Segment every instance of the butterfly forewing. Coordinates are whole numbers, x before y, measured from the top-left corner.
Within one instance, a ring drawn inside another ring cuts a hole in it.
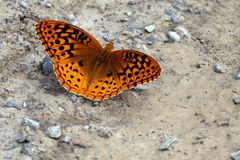
[[[42,20],[37,23],[36,28],[37,34],[43,45],[44,45],[45,49],[54,62],[60,62],[66,59],[72,58],[78,56],[87,56],[91,54],[96,54],[102,50],[103,49],[102,47],[95,38],[85,31],[79,28],[68,23],[62,22],[63,21],[46,20]]]

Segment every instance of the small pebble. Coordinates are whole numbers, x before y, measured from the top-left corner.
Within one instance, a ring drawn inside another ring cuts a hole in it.
[[[129,31],[132,31],[136,29],[143,29],[145,25],[144,21],[140,18],[138,16],[137,18],[130,20],[129,25],[128,23],[128,27]]]
[[[145,51],[149,50],[148,49],[145,45],[142,45],[142,46],[144,50]]]
[[[22,125],[27,126],[29,126],[33,128],[34,129],[38,129],[40,127],[40,123],[31,119],[27,118],[24,118],[22,121]]]
[[[230,157],[235,160],[240,160],[240,151],[236,152],[231,153],[231,156]]]
[[[169,136],[171,137],[169,137],[165,140],[166,141],[161,144],[160,145],[159,149],[162,150],[167,150],[172,144],[177,142],[177,138],[175,137]]]
[[[102,35],[104,39],[108,42],[113,41],[115,39],[113,35],[111,34],[103,33],[103,35]]]
[[[184,5],[184,0],[171,0],[172,6],[176,9],[183,11],[186,10],[185,3]]]
[[[171,16],[171,21],[174,23],[181,23],[184,18],[180,16],[173,14]]]
[[[240,80],[240,72],[239,70],[236,74],[235,78],[236,80]]]
[[[27,5],[27,0],[20,0],[19,3],[19,5],[25,8],[27,8],[28,4]]]
[[[146,38],[147,40],[153,43],[157,41],[160,41],[161,39],[158,35],[154,34],[155,35],[151,35]]]
[[[61,135],[61,127],[59,125],[55,125],[57,126],[48,127],[46,131],[46,133],[49,137],[54,138],[59,138]]]
[[[22,45],[24,46],[25,51],[30,51],[32,47],[30,43],[25,41],[25,43],[24,41]]]
[[[32,157],[28,156],[29,155],[24,155],[22,159],[23,160],[32,160]]]
[[[46,8],[51,8],[52,6],[52,4],[50,3],[48,3],[46,4],[45,5]]]
[[[66,135],[66,136],[63,137],[61,141],[61,142],[66,143],[70,142],[71,138],[71,137]]]
[[[77,96],[75,94],[71,94],[69,97],[70,101],[74,103],[77,101]]]
[[[99,101],[92,101],[92,106],[100,106],[101,102]]]
[[[128,5],[136,5],[136,1],[134,0],[129,0],[128,3]]]
[[[8,44],[4,41],[0,43],[0,49],[5,49],[7,45]]]
[[[230,120],[232,119],[228,118],[224,118],[223,120],[217,120],[217,126],[219,127],[221,126],[225,127],[230,125]]]
[[[34,151],[35,150],[34,147],[30,146],[29,142],[28,144],[23,144],[23,145],[20,152],[27,155],[31,155]]]
[[[25,142],[26,138],[27,137],[21,134],[17,134],[14,139],[16,142],[21,143]]]
[[[6,107],[13,108],[21,109],[20,108],[18,104],[17,104],[16,100],[9,100],[9,102],[8,100],[4,106]]]
[[[222,67],[218,64],[214,64],[216,65],[213,65],[213,70],[217,73],[224,73],[224,71]]]
[[[191,34],[190,33],[185,27],[181,26],[176,26],[178,27],[175,27],[174,31],[175,31],[182,37],[187,37],[189,41],[191,38]]]
[[[237,104],[235,105],[240,104],[240,96],[238,97],[234,97],[233,100],[234,104]]]
[[[167,36],[171,42],[180,42],[181,38],[177,33],[173,31],[169,31],[167,35]]]
[[[46,56],[43,60],[41,64],[40,65],[40,69],[42,70],[42,74],[46,76],[48,76],[51,72],[53,69],[53,63],[50,57],[48,56]]]
[[[89,130],[90,128],[90,126],[88,125],[86,125],[84,126],[83,127],[84,130]]]
[[[149,33],[153,32],[156,28],[156,26],[152,24],[153,25],[149,25],[145,27],[145,30]]]

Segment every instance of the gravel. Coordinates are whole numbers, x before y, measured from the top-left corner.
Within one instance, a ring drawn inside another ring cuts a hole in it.
[[[54,138],[59,138],[60,137],[62,133],[61,132],[61,127],[58,125],[54,126],[52,126],[47,128],[46,133],[49,137]]]
[[[34,129],[39,129],[40,125],[40,123],[39,122],[28,118],[24,118],[22,121],[22,125],[27,126],[29,126]]]
[[[157,27],[153,24],[147,26],[146,25],[145,30],[149,33],[153,32],[156,28]]]
[[[240,160],[240,151],[235,152],[231,153],[231,156],[230,157],[235,160]]]
[[[234,97],[233,100],[234,104],[237,104],[235,105],[240,104],[240,96],[236,97]]]
[[[169,37],[170,42],[180,42],[181,38],[178,34],[179,33],[177,33],[173,31],[169,31],[167,35],[168,39]]]
[[[172,144],[177,142],[177,138],[172,136],[171,136],[167,138],[166,139],[162,144],[161,143],[159,149],[161,150],[165,150],[169,149],[169,148]]]
[[[217,73],[224,73],[225,72],[223,68],[220,64],[217,64],[213,65],[213,70]]]

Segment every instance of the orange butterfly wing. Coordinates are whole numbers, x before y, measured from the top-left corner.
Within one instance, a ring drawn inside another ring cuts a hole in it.
[[[124,90],[137,86],[137,85],[151,81],[159,76],[161,72],[161,68],[157,62],[152,58],[144,53],[132,50],[119,50],[111,52],[109,57],[98,63],[100,59],[104,58],[103,53],[104,48],[99,44],[97,40],[85,31],[79,28],[65,22],[49,20],[38,21],[36,27],[36,31],[48,54],[52,59],[54,63],[54,69],[57,77],[60,82],[67,90],[76,94],[81,95],[89,99],[101,101],[102,100],[107,99],[120,93]]]
[[[67,23],[61,21],[47,20],[42,20],[37,23],[36,28],[37,34],[49,56],[51,57],[54,63],[54,68],[56,75],[58,79],[65,89],[76,94],[85,96],[85,93],[87,89],[89,73],[88,72],[87,66],[91,66],[95,58],[103,49],[97,40],[85,31],[77,27]]]
[[[92,54],[92,56],[93,56],[100,52],[103,48],[95,38],[85,31],[79,28],[68,23],[62,22],[63,21],[46,20],[42,20],[37,23],[36,28],[37,34],[43,45],[44,45],[45,49],[50,57],[52,58],[53,62],[57,63],[70,58],[74,59],[74,57],[81,56],[88,56]]]
[[[104,100],[119,94],[124,90],[135,87],[141,84],[149,82],[159,77],[161,73],[161,68],[157,62],[151,57],[141,52],[133,50],[117,50],[112,52],[108,64],[110,66],[106,66],[103,73],[104,77],[98,80],[91,84],[86,93],[86,97],[91,97],[91,99],[98,100]]]

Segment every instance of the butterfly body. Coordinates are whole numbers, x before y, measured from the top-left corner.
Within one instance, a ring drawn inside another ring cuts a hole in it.
[[[36,28],[37,33],[45,48],[48,54],[53,59],[55,74],[60,82],[67,90],[76,94],[81,95],[89,99],[100,101],[111,97],[117,95],[122,92],[122,91],[150,81],[160,76],[161,72],[161,68],[157,62],[151,57],[141,52],[133,50],[113,50],[113,42],[110,42],[103,48],[95,38],[85,31],[68,23],[60,21],[48,20],[42,20],[37,23]]]

